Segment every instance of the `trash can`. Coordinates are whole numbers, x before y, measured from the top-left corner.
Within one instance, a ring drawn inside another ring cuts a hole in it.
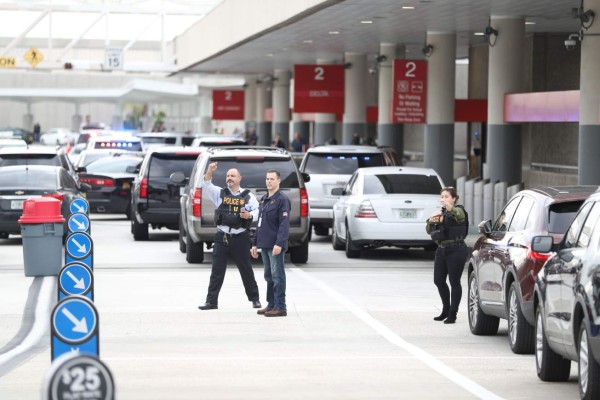
[[[21,228],[24,262],[24,270],[25,276],[58,276],[60,270],[63,263],[62,256],[62,243],[64,218],[61,213],[61,200],[49,197],[38,197],[24,200],[23,213],[18,222]]]

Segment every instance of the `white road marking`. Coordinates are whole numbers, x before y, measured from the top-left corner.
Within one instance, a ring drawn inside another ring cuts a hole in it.
[[[401,348],[431,368],[481,399],[502,400],[502,397],[496,395],[470,379],[449,367],[443,363],[437,358],[416,346],[409,343],[400,337],[390,329],[379,321],[374,318],[363,309],[355,304],[343,295],[332,288],[320,280],[315,278],[299,268],[289,268],[290,271],[298,275],[321,290],[330,297],[347,308],[353,314],[368,325],[391,343]]]

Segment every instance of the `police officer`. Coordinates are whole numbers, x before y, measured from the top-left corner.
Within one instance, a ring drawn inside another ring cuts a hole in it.
[[[248,300],[252,302],[253,308],[260,308],[259,293],[252,268],[250,255],[251,243],[249,232],[252,221],[258,219],[259,205],[255,196],[248,190],[243,190],[240,186],[242,178],[238,169],[232,168],[227,173],[226,180],[227,188],[216,187],[212,182],[212,176],[217,167],[217,163],[215,162],[209,165],[202,184],[202,189],[213,201],[217,207],[215,211],[215,222],[217,226],[217,232],[214,239],[212,268],[206,301],[199,309],[203,310],[218,309],[218,296],[224,280],[227,264],[228,255],[232,255],[242,278]]]
[[[254,235],[251,253],[254,258],[258,257],[257,248],[261,248],[261,253],[264,266],[264,276],[267,283],[267,306],[257,311],[259,315],[263,314],[267,317],[279,317],[288,315],[285,301],[286,283],[286,278],[284,264],[284,256],[288,247],[289,227],[290,200],[280,189],[281,180],[279,170],[268,170],[266,176],[266,184],[268,193],[262,197],[260,204],[260,210],[256,234]]]
[[[427,220],[426,231],[436,243],[438,247],[435,254],[434,267],[434,282],[437,287],[443,306],[441,314],[433,319],[437,321],[442,321],[446,324],[455,323],[462,295],[461,278],[469,252],[464,240],[468,232],[468,219],[464,208],[456,203],[459,197],[454,187],[444,187],[441,192],[440,199],[441,209],[434,212]],[[451,286],[451,295],[446,280],[447,276]]]

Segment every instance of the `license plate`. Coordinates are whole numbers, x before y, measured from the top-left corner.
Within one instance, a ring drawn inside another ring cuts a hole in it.
[[[23,206],[24,200],[11,200],[11,209],[18,209],[22,210],[23,208]]]
[[[398,210],[399,219],[415,219],[416,217],[416,210],[414,209],[402,209]]]

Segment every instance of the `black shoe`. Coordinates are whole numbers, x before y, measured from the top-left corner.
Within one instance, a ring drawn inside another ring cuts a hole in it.
[[[268,306],[264,308],[257,311],[257,314],[260,315],[264,315],[265,313],[270,311],[274,309],[274,307],[270,306]]]
[[[457,317],[457,313],[455,312],[450,312],[447,318],[445,319],[444,324],[452,324],[456,322]]]
[[[252,303],[252,307],[256,309],[257,308],[261,308],[261,304],[259,300],[253,300]]]
[[[445,320],[448,316],[448,312],[449,313],[447,309],[444,309],[439,316],[433,318],[433,320],[437,321],[441,321]]]
[[[218,305],[216,304],[208,303],[208,302],[203,305],[198,307],[201,310],[205,310],[218,309]]]

